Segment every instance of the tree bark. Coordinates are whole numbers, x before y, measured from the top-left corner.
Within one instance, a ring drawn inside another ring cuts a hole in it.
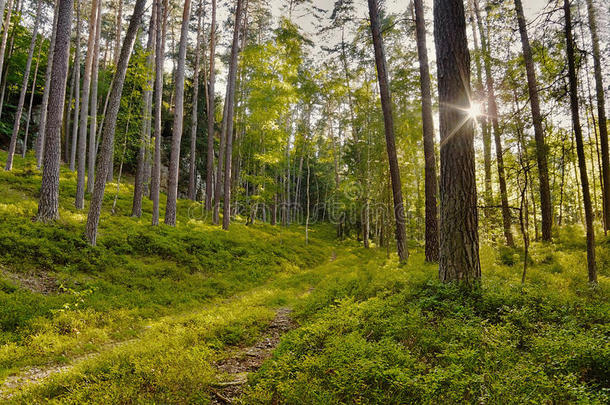
[[[110,92],[111,95],[109,101],[108,110],[104,120],[103,126],[104,130],[100,157],[97,168],[97,173],[86,225],[86,235],[87,239],[92,245],[96,244],[97,231],[103,200],[108,170],[113,156],[115,130],[126,73],[142,16],[144,12],[146,0],[137,0],[134,9],[121,51],[117,66],[116,72]]]
[[[78,144],[77,188],[76,193],[75,205],[77,209],[84,209],[86,163],[87,137],[87,133],[89,114],[89,106],[91,82],[91,73],[93,64],[95,33],[96,29],[97,3],[100,0],[92,0],[91,8],[91,12],[88,29],[89,34],[83,79],[81,99],[81,105]]]
[[[80,81],[81,59],[81,39],[80,35],[81,31],[80,10],[80,2],[76,1],[76,35],[75,58],[75,70],[76,74],[75,85],[75,95],[74,110],[71,147],[70,162],[70,169],[73,173],[76,168],[76,156],[78,140],[78,133],[80,118],[80,96],[81,86]]]
[[[163,76],[164,58],[167,8],[168,0],[155,0],[157,3],[157,24],[158,28],[156,34],[156,47],[155,51],[156,57],[154,95],[155,99],[154,114],[154,130],[155,146],[151,184],[151,198],[153,203],[152,222],[153,226],[159,226],[159,212],[161,157],[162,110],[163,88]]]
[[[32,84],[28,109],[26,120],[26,125],[23,144],[22,151],[22,157],[25,158],[27,150],[27,145],[30,126],[31,120],[31,116],[37,81],[38,75],[39,65],[41,57],[42,45],[42,40],[38,47],[38,51]]]
[[[212,206],[213,168],[214,170],[214,146],[215,124],[215,48],[216,14],[216,0],[212,0],[212,9],[210,35],[210,49],[208,94],[207,93],[208,105],[207,118],[208,118],[206,172],[206,186],[205,207],[207,211],[211,210]]]
[[[406,244],[406,233],[404,207],[402,194],[400,174],[396,150],[394,131],[394,125],[392,111],[392,103],[390,93],[380,24],[378,12],[378,5],[376,0],[368,0],[368,4],[372,37],[373,41],[382,108],[383,112],[386,143],[392,186],[396,233],[397,250],[400,262],[406,261],[409,255]]]
[[[59,183],[61,150],[61,132],[66,86],[66,79],[68,71],[69,47],[72,17],[72,0],[59,0],[56,10],[56,38],[52,50],[54,65],[49,85],[49,97],[53,102],[48,105],[47,124],[47,134],[46,147],[44,153],[44,163],[39,203],[37,217],[37,221],[51,221],[59,219]]]
[[[116,26],[115,37],[114,60],[114,65],[117,66],[118,64],[118,60],[121,48],[121,41],[120,43],[122,28],[122,18],[123,4],[123,0],[117,0],[117,5]]]
[[[576,140],[576,144],[583,197],[583,202],[585,214],[587,249],[588,277],[590,283],[597,283],[597,274],[595,252],[595,237],[593,225],[593,214],[586,165],[586,161],[582,131],[580,124],[577,75],[575,63],[574,44],[572,33],[571,11],[569,0],[564,0],[565,26],[566,50],[568,62],[568,69],[570,102],[573,128]]]
[[[602,162],[603,196],[605,229],[610,229],[610,160],[608,142],[608,136],[607,121],[605,107],[605,98],[601,64],[601,55],[597,27],[596,10],[592,0],[587,0],[588,18],[593,51],[594,71],[596,86],[596,92],[598,115],[598,123],[600,139]]]
[[[474,137],[473,122],[465,112],[470,108],[470,59],[467,42],[464,9],[462,0],[434,0],[434,34],[436,46],[440,110],[441,158],[440,193],[440,245],[439,276],[442,282],[458,281],[470,286],[479,282],[481,275],[479,252],[477,198],[475,172]]]
[[[536,143],[538,171],[539,178],[541,215],[542,219],[542,239],[549,242],[552,238],[552,211],[547,161],[547,149],[542,124],[542,118],[540,110],[540,104],[537,86],[537,82],[533,59],[521,0],[514,0],[521,39],[523,51],[523,55],[526,69],[529,95]]]
[[[198,114],[199,77],[200,53],[202,35],[201,34],[202,27],[203,9],[202,1],[200,0],[199,5],[199,11],[197,31],[197,36],[195,52],[195,62],[193,80],[193,99],[192,104],[191,127],[190,150],[189,175],[188,192],[188,198],[194,202],[196,198],[196,180],[195,176],[196,156],[196,150],[198,122],[197,118]]]
[[[235,90],[240,46],[239,41],[242,25],[242,17],[245,12],[244,7],[244,0],[237,0],[234,31],[229,68],[228,79],[225,102],[226,106],[223,122],[223,136],[226,140],[226,153],[225,162],[223,206],[223,230],[229,230],[231,212],[231,178],[232,156],[233,130],[234,107],[235,105]]]
[[[143,93],[144,101],[144,123],[142,127],[135,179],[134,188],[134,193],[131,216],[139,218],[142,214],[142,201],[144,189],[145,178],[148,164],[147,159],[147,151],[149,148],[150,139],[152,107],[152,99],[153,95],[152,88],[154,84],[154,61],[155,45],[157,25],[157,2],[154,0],[151,16],[147,46],[147,51],[148,55],[146,61],[148,70],[147,75],[147,86]]]
[[[414,0],[416,30],[416,34],[420,71],[420,84],[422,99],[422,115],[425,168],[425,257],[427,262],[437,262],[439,258],[438,225],[437,200],[437,187],[434,127],[432,112],[431,91],[431,85],[426,40],[426,33],[423,0]]]
[[[15,116],[15,120],[12,134],[10,142],[5,170],[8,171],[12,170],[13,159],[15,154],[16,144],[19,133],[25,100],[25,99],[29,85],[29,79],[32,61],[35,50],[39,26],[43,5],[42,0],[38,0],[38,5],[29,48],[28,53],[28,57],[26,63],[25,70],[23,74],[23,80]]]
[[[41,106],[41,114],[40,121],[36,143],[36,149],[37,167],[40,168],[43,159],[45,144],[48,106],[50,95],[50,84],[53,68],[54,55],[53,52],[49,52],[45,77],[45,87],[43,91],[43,96]],[[54,18],[51,35],[50,45],[49,49],[55,49],[55,45],[57,32],[59,0],[55,0]]]
[[[9,34],[9,30],[13,8],[13,0],[9,0],[7,10],[6,16],[4,20],[4,30],[2,36],[2,40],[0,46],[0,77],[4,77],[5,73],[5,65],[4,63],[7,46]],[[4,13],[0,17],[4,16]],[[0,107],[0,113],[2,110]]]
[[[90,124],[88,148],[88,166],[87,189],[90,193],[93,189],[94,185],[96,154],[97,156],[96,138],[97,129],[98,99],[98,87],[99,65],[100,42],[102,15],[102,0],[98,0],[98,5],[96,21],[95,38],[92,65],[92,74],[90,105],[91,117]]]
[[[184,103],[184,89],[185,69],[186,49],[188,37],[190,14],[190,0],[185,0],[183,15],[177,67],[174,86],[175,86],[175,95],[174,118],[169,170],[167,200],[164,224],[172,226],[176,226],[176,219],[178,183],[180,160],[180,150],[183,127]]]

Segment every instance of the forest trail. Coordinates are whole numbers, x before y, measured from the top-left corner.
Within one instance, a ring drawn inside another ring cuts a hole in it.
[[[225,298],[210,301],[201,308],[178,313],[151,320],[142,332],[135,338],[122,341],[113,341],[99,347],[93,352],[72,358],[65,363],[51,363],[25,367],[4,379],[0,386],[0,401],[21,398],[23,394],[54,383],[56,379],[76,382],[86,375],[94,378],[97,374],[96,367],[109,361],[109,357],[121,356],[120,352],[129,352],[135,347],[146,347],[152,341],[162,339],[171,342],[175,339],[179,339],[180,331],[161,327],[168,324],[184,326],[189,325],[193,318],[215,318],[214,322],[223,322],[219,312],[228,311],[246,312],[251,311],[271,311],[273,315],[257,318],[258,326],[248,326],[258,336],[252,344],[246,334],[240,340],[220,348],[208,361],[212,379],[205,383],[210,400],[217,405],[238,402],[243,393],[248,381],[248,375],[257,371],[272,354],[286,333],[298,327],[292,316],[293,308],[300,302],[307,299],[321,282],[344,271],[343,259],[353,263],[358,259],[347,249],[340,251],[334,249],[328,256],[326,261],[317,266],[287,275],[281,275],[253,288]],[[252,319],[245,318],[232,325],[245,327]],[[223,327],[210,324],[210,328]],[[144,352],[139,356],[147,356]]]
[[[297,326],[290,316],[292,309],[285,307],[278,309],[275,317],[262,336],[254,345],[246,347],[240,347],[233,351],[229,351],[227,357],[222,359],[216,363],[216,367],[221,374],[221,379],[210,388],[214,395],[211,404],[221,404],[232,403],[242,395],[244,386],[247,384],[247,378],[249,373],[257,371],[267,359],[271,357],[273,351],[279,343],[283,335],[293,329]]]
[[[9,399],[20,389],[30,385],[38,384],[48,377],[67,371],[88,360],[96,357],[103,353],[124,345],[137,341],[137,339],[130,339],[123,341],[117,341],[108,343],[102,346],[98,351],[89,353],[75,358],[66,364],[51,364],[47,365],[30,367],[6,378],[4,382],[0,385],[0,399]]]

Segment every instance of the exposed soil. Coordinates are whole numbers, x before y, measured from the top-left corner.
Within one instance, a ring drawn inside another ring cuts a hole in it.
[[[233,355],[218,362],[216,365],[220,375],[219,381],[211,388],[212,394],[212,404],[229,404],[233,403],[240,397],[247,382],[247,377],[249,373],[257,371],[261,366],[265,360],[271,357],[273,351],[279,343],[283,335],[297,326],[290,316],[291,308],[279,308],[274,319],[265,331],[261,339],[252,346],[239,348]]]
[[[7,399],[12,397],[16,392],[16,390],[27,385],[36,384],[50,376],[71,369],[76,365],[86,360],[97,356],[103,352],[135,341],[137,339],[131,339],[124,341],[107,343],[101,346],[98,352],[94,352],[83,355],[74,359],[68,364],[61,365],[57,364],[27,368],[17,374],[7,377],[0,386],[0,399]]]
[[[22,287],[32,292],[44,294],[49,294],[58,292],[58,284],[55,278],[42,271],[38,272],[18,273],[11,272],[5,269],[0,267],[0,273],[5,277]]]

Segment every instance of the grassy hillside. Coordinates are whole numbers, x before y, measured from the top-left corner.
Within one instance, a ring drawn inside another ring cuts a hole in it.
[[[483,288],[471,293],[437,282],[437,266],[424,263],[421,252],[414,251],[407,265],[399,266],[394,258],[386,259],[384,251],[363,249],[353,242],[334,240],[331,226],[313,228],[311,244],[305,245],[303,228],[234,224],[228,233],[200,218],[200,206],[180,200],[177,228],[151,227],[149,214],[140,219],[130,218],[132,185],[122,186],[115,216],[109,212],[117,185],[110,183],[97,248],[88,247],[82,236],[86,212],[74,210],[75,175],[62,168],[61,221],[50,226],[33,222],[40,177],[31,160],[17,158],[14,172],[0,172],[0,379],[5,379],[0,394],[4,401],[21,403],[207,403],[218,399],[215,386],[231,378],[216,367],[236,350],[259,340],[280,307],[290,307],[298,327],[284,336],[273,357],[251,376],[241,403],[291,403],[607,403],[610,399],[610,310],[607,293],[610,286],[610,252],[607,239],[599,239],[600,282],[596,290],[587,286],[584,238],[580,227],[563,228],[553,245],[534,244],[525,287],[520,284],[522,251],[484,245],[481,252]],[[12,376],[53,369],[48,378],[30,383],[10,385]],[[145,199],[144,212],[151,212],[150,202]]]
[[[55,224],[41,224],[31,220],[36,215],[40,175],[34,168],[34,161],[17,158],[14,170],[10,172],[0,171],[0,266],[2,273],[0,287],[0,377],[20,367],[58,361],[94,350],[100,345],[137,336],[151,319],[191,309],[218,297],[225,297],[260,284],[277,274],[293,273],[319,264],[330,257],[329,243],[322,243],[316,236],[327,232],[322,228],[313,231],[311,243],[306,247],[302,230],[298,228],[288,229],[263,225],[247,226],[236,223],[229,234],[205,221],[190,218],[201,215],[200,205],[184,201],[180,202],[177,228],[150,226],[150,214],[140,219],[130,218],[132,185],[122,185],[115,216],[110,213],[116,185],[112,182],[108,187],[106,210],[102,216],[98,247],[89,247],[82,236],[87,212],[74,209],[75,174],[63,168],[61,175],[61,220]],[[151,212],[151,202],[145,199],[144,212]],[[6,153],[0,153],[0,161],[5,159]]]

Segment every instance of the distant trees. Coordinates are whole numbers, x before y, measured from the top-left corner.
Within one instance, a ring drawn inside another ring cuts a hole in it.
[[[357,18],[364,11],[349,0],[335,3],[328,23],[320,19],[321,54],[313,51],[312,35],[290,19],[299,2],[289,6],[288,18],[274,20],[271,7],[263,2],[238,0],[223,23],[233,31],[218,32],[216,0],[201,0],[192,14],[190,0],[177,6],[168,0],[154,0],[149,9],[141,2],[90,0],[69,5],[63,0],[54,1],[53,23],[43,15],[48,0],[0,0],[2,23],[0,35],[0,105],[5,131],[0,131],[0,141],[7,151],[6,170],[23,160],[14,157],[23,138],[21,153],[25,156],[30,132],[35,133],[36,164],[44,167],[38,219],[46,221],[58,218],[60,146],[64,147],[63,161],[78,175],[74,206],[83,209],[89,190],[92,194],[85,235],[93,245],[96,241],[106,183],[112,178],[116,140],[120,183],[123,173],[135,174],[131,216],[138,218],[150,211],[155,227],[164,212],[165,224],[174,227],[180,218],[178,196],[187,194],[190,216],[200,195],[213,223],[226,228],[243,217],[247,226],[258,223],[304,224],[308,242],[314,221],[333,221],[339,238],[353,237],[365,248],[383,247],[390,254],[394,241],[400,262],[408,259],[408,243],[425,242],[425,261],[438,262],[440,279],[474,285],[480,277],[479,224],[485,241],[503,241],[508,247],[529,246],[530,227],[534,239],[551,240],[554,208],[558,212],[557,226],[582,222],[586,230],[589,281],[596,282],[594,225],[597,218],[610,229],[610,169],[604,87],[603,42],[596,12],[604,19],[606,13],[590,0],[540,12],[548,20],[527,25],[521,1],[501,2],[474,0],[468,1],[475,79],[472,90],[463,0],[434,1],[434,38],[436,45],[436,73],[428,61],[426,13],[423,0],[412,2],[413,20],[381,10],[378,0],[368,0],[368,20]],[[475,166],[475,122],[479,122],[482,134],[480,169]],[[215,91],[218,69],[227,85],[220,105]],[[436,149],[434,110],[439,106],[440,157]],[[111,214],[120,215],[125,208],[117,190]],[[127,32],[122,17],[135,7]],[[185,110],[188,114],[189,139],[183,139]],[[561,118],[570,101],[571,126]],[[514,35],[520,35],[520,50],[513,47]],[[211,4],[211,22],[202,12]],[[160,202],[162,192],[167,190],[167,204]],[[174,66],[172,74],[165,70],[166,61]],[[479,222],[478,205],[486,212]],[[146,13],[148,31],[140,22]],[[565,20],[555,18],[563,9]],[[572,24],[572,9],[579,14]],[[22,19],[22,10],[33,10]],[[515,229],[523,238],[514,240]],[[472,108],[482,102],[479,113]]]
[[[43,8],[43,0],[38,0],[38,4],[32,34],[25,70],[23,76],[23,82],[15,115],[15,120],[12,133],[5,170],[10,171],[12,168],[14,154],[21,124],[21,120],[24,106],[27,89],[29,88],[29,79],[31,66],[37,40],[38,30]]]
[[[481,278],[479,255],[477,196],[475,177],[474,140],[473,122],[466,112],[470,107],[470,60],[467,42],[463,0],[434,0],[434,35],[436,46],[440,111],[440,128],[441,136],[440,159],[441,166],[440,183],[440,245],[439,276],[442,281],[457,281],[472,285]]]

